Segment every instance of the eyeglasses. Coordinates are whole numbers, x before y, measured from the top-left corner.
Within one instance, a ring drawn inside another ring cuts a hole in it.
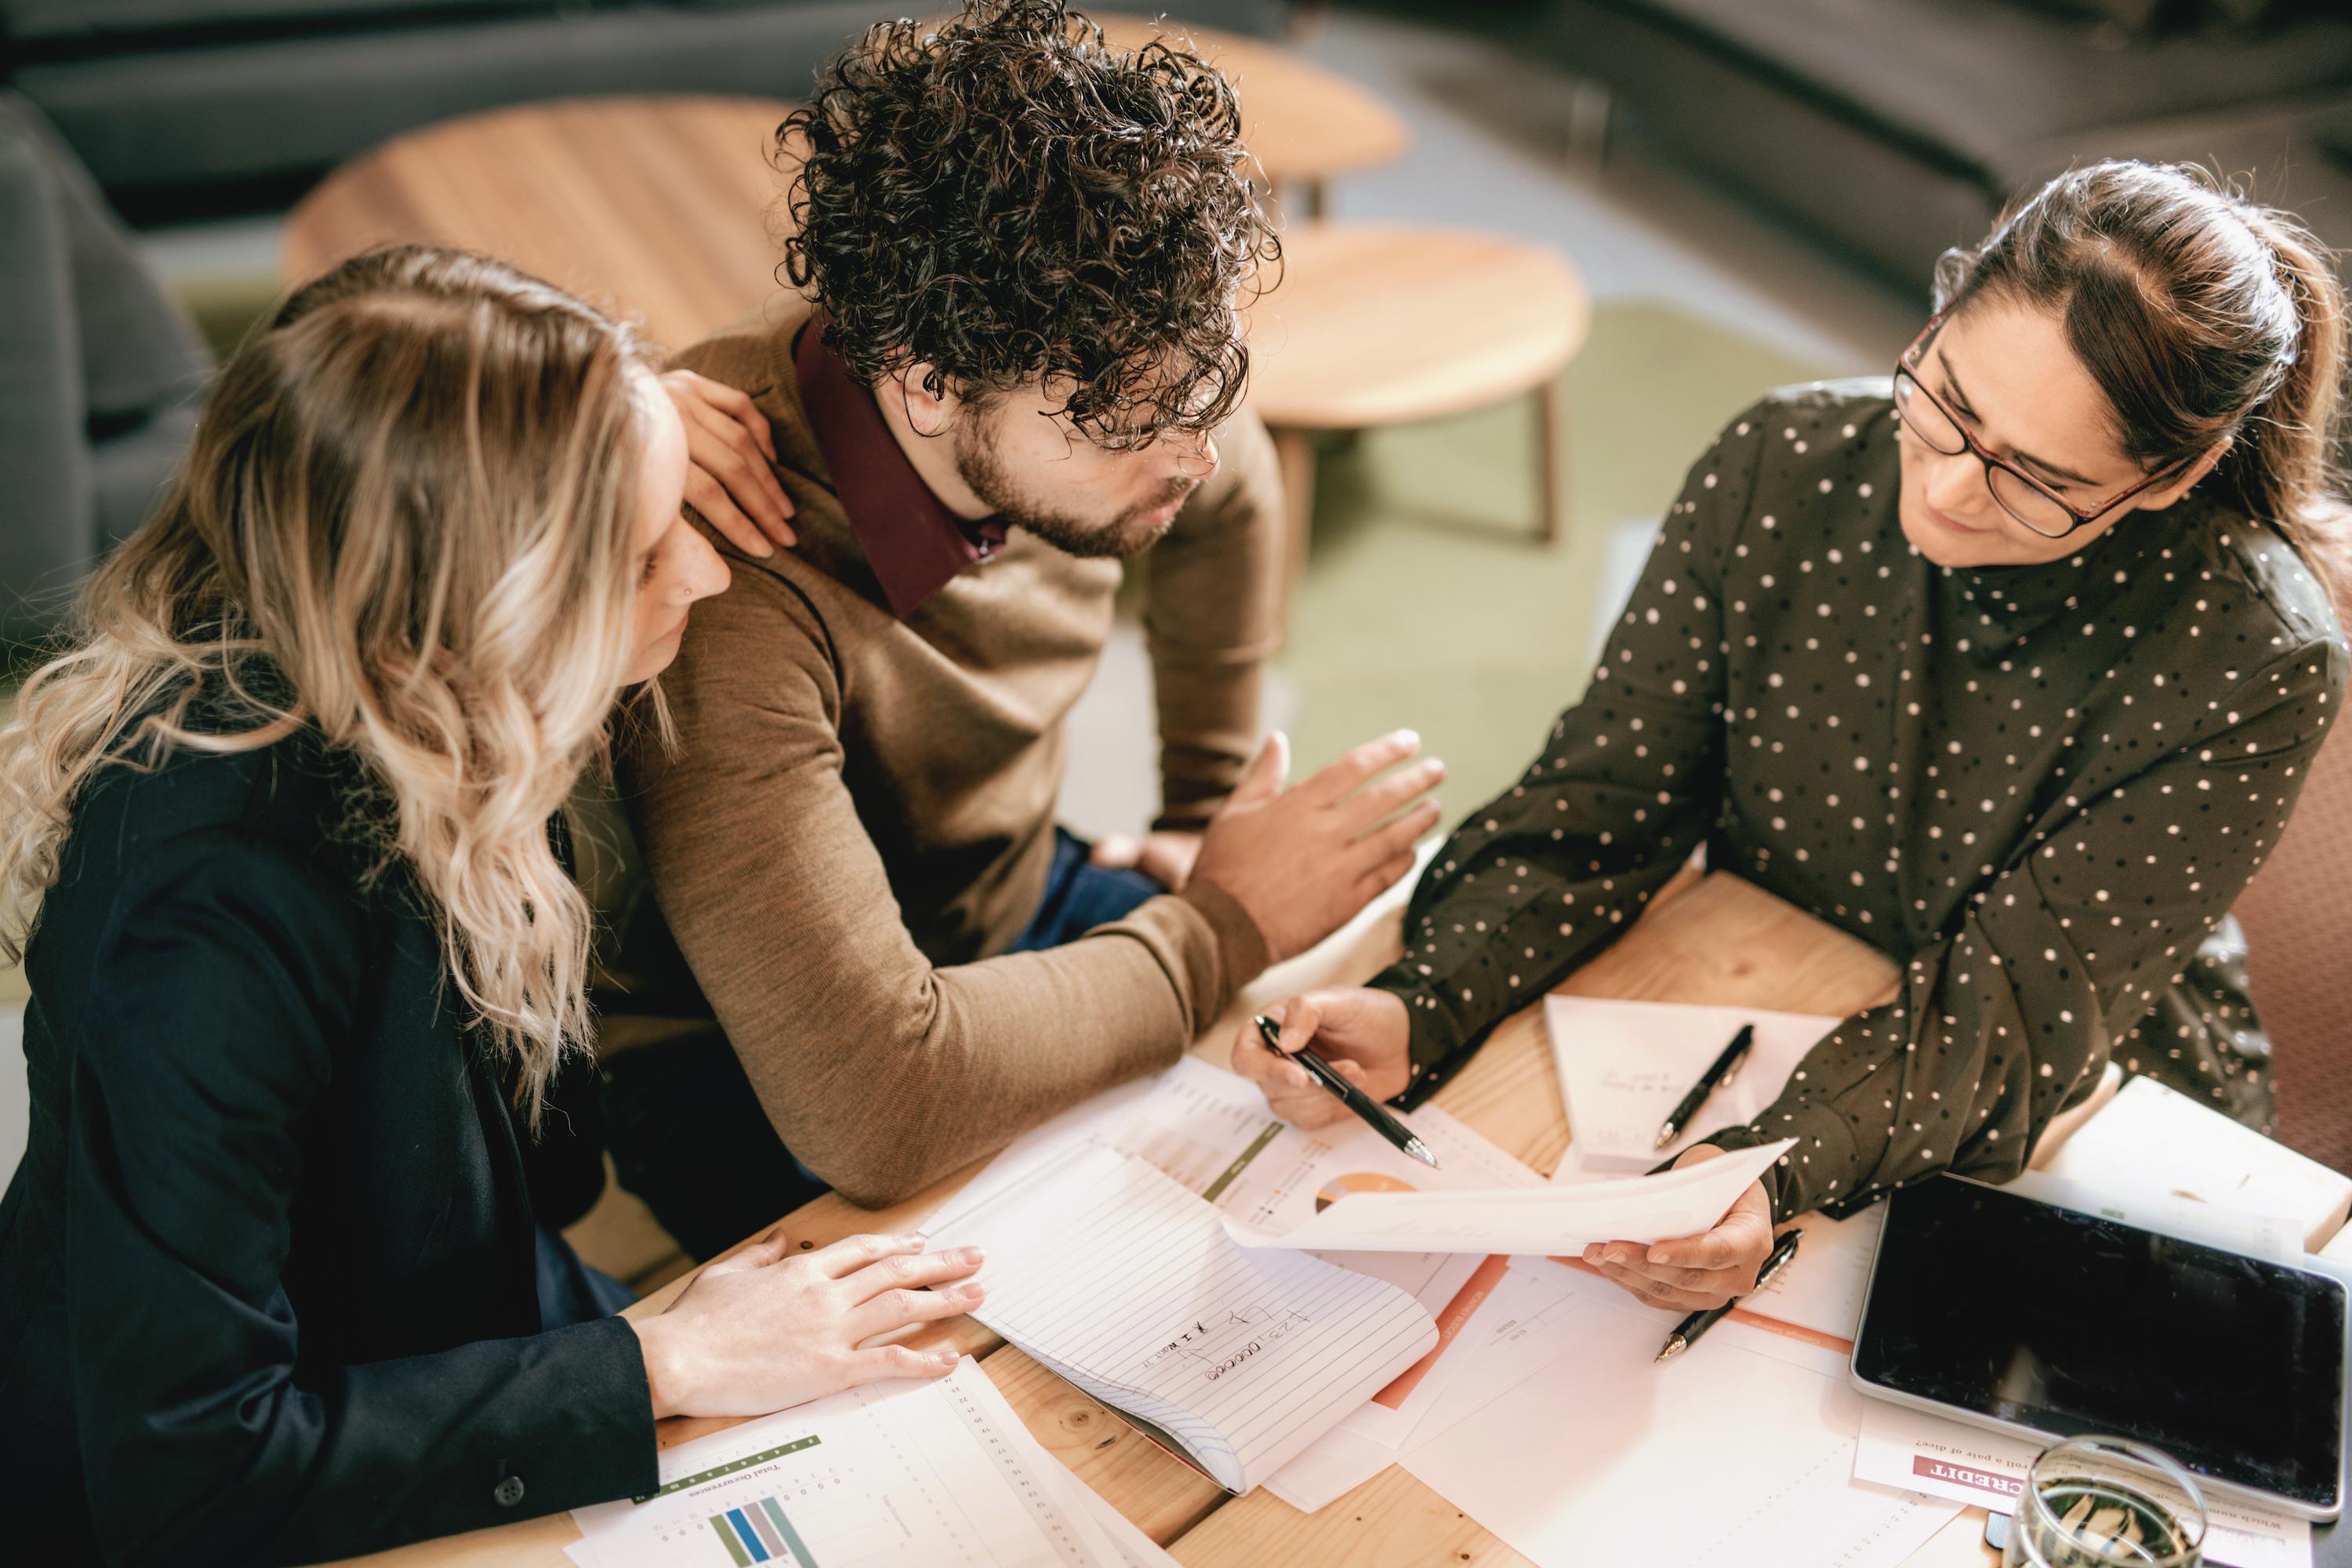
[[[2000,507],[2024,527],[2045,538],[2061,539],[2110,513],[2124,503],[2177,475],[2194,459],[2184,459],[2147,479],[2093,510],[2081,510],[2040,481],[1979,446],[1945,404],[1917,380],[1913,367],[1946,319],[1941,311],[1929,321],[1898,361],[1894,380],[1895,409],[1904,426],[1933,451],[1944,456],[1974,455],[1984,466],[1988,489]]]

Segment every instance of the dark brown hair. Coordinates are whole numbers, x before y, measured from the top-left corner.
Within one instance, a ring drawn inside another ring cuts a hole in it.
[[[2014,203],[1980,247],[1947,253],[1937,273],[1937,308],[1957,310],[1980,296],[2015,300],[2058,312],[2070,344],[2107,397],[2123,452],[2150,472],[2232,443],[2206,482],[2223,503],[2278,530],[2331,589],[2344,584],[2347,517],[2334,458],[2343,415],[2346,300],[2327,252],[2293,216],[2256,204],[2195,166],[2108,161],[2071,171]]]
[[[1090,439],[1108,447],[1137,446],[1169,429],[1214,427],[1241,399],[1248,366],[1234,312],[1237,294],[1279,247],[1252,189],[1233,87],[1194,56],[1158,40],[1130,52],[1108,47],[1098,27],[1058,0],[976,0],[938,29],[907,20],[878,24],[819,75],[813,101],[778,127],[779,165],[791,166],[784,272],[827,311],[826,342],[866,384],[924,363],[926,389],[979,398],[1036,379],[1067,392],[1062,412]]]

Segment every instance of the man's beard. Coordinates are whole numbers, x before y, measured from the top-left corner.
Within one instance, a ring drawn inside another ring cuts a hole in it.
[[[969,421],[954,430],[952,450],[960,479],[1009,526],[1022,526],[1061,551],[1081,558],[1129,559],[1145,552],[1165,536],[1166,526],[1145,521],[1197,489],[1196,479],[1176,479],[1157,494],[1107,522],[1089,521],[1024,492],[1004,471],[992,442]]]

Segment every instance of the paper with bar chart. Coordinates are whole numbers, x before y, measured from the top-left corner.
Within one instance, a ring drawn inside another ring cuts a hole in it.
[[[584,1540],[574,1552],[606,1568],[1117,1568],[1132,1559],[1108,1537],[1076,1492],[1079,1483],[1036,1443],[974,1361],[967,1360],[945,1380],[868,1385],[674,1447],[660,1454],[660,1488],[645,1497],[573,1510]]]

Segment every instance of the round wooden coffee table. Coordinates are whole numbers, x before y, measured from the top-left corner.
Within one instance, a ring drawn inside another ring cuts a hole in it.
[[[1251,308],[1251,402],[1276,437],[1290,497],[1294,566],[1303,556],[1313,491],[1313,434],[1427,420],[1465,412],[1533,393],[1543,538],[1556,541],[1566,526],[1564,433],[1559,376],[1585,342],[1591,322],[1589,295],[1580,276],[1563,257],[1545,247],[1499,236],[1405,226],[1328,223],[1294,226],[1284,234],[1282,278]]]
[[[383,243],[421,241],[457,246],[494,255],[615,312],[635,317],[658,343],[682,349],[750,311],[775,292],[779,252],[768,226],[783,183],[768,160],[776,126],[794,106],[776,99],[652,96],[570,99],[520,106],[450,120],[401,136],[337,170],[297,205],[287,223],[280,256],[289,282],[303,281],[354,254]]]

